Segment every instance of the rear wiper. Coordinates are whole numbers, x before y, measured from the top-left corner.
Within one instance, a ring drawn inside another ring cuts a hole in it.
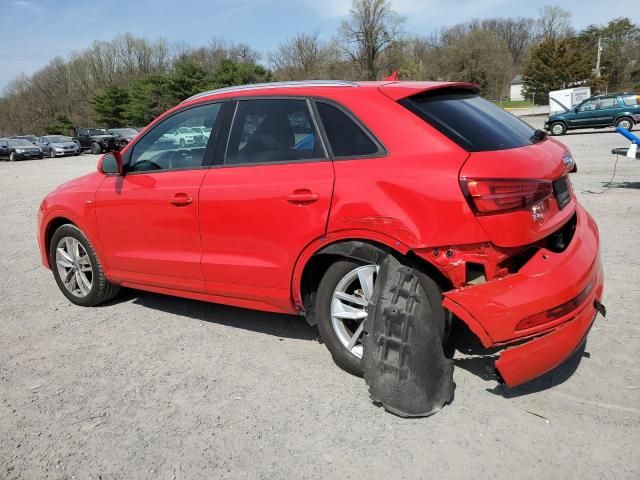
[[[547,132],[543,130],[539,129],[537,129],[530,138],[530,140],[534,143],[545,140],[547,137]]]

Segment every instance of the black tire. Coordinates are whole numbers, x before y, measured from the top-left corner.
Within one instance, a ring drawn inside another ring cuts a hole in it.
[[[41,159],[45,158],[44,157],[44,154],[40,154],[38,158]]]
[[[615,124],[616,128],[622,127],[628,131],[632,130],[634,126],[634,123],[632,119],[628,117],[622,117],[617,120]]]
[[[54,149],[52,148],[51,147],[49,154],[50,158],[56,158]]]
[[[360,359],[347,350],[340,341],[331,323],[331,305],[333,294],[338,284],[343,277],[353,270],[362,266],[362,263],[358,263],[351,260],[342,260],[334,263],[328,268],[321,280],[318,289],[316,299],[316,304],[317,326],[321,337],[324,343],[331,354],[335,363],[342,369],[356,376],[363,377],[363,372]]]
[[[66,224],[59,227],[53,234],[49,247],[49,259],[55,280],[59,288],[68,300],[77,305],[87,307],[96,306],[115,297],[119,292],[120,286],[109,282],[104,275],[102,265],[97,257],[94,249],[88,239],[81,230],[74,225],[70,224]],[[92,284],[91,288],[85,297],[78,297],[72,294],[64,285],[56,266],[56,250],[58,243],[64,237],[71,237],[77,240],[82,246],[90,257],[92,269]]]
[[[179,143],[179,147],[181,148],[185,148],[186,144],[185,140],[184,139],[180,139]]]
[[[560,136],[565,134],[567,129],[566,125],[562,122],[553,122],[550,127],[550,131],[551,135],[556,136]]]
[[[91,145],[90,149],[92,154],[97,155],[101,154],[102,152],[102,147],[97,143],[93,142]]]
[[[15,152],[11,152],[9,156],[9,161],[13,162],[17,160],[16,159]]]

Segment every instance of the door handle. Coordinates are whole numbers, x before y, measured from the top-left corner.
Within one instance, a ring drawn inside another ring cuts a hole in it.
[[[309,204],[315,202],[319,199],[319,194],[311,192],[310,190],[305,189],[301,189],[287,195],[286,198],[289,203],[300,205]]]
[[[172,205],[180,207],[186,206],[192,203],[193,202],[193,198],[183,193],[179,193],[181,194],[177,194],[171,199],[169,201]]]

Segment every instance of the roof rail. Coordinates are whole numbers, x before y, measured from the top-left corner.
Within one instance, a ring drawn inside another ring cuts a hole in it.
[[[290,88],[307,87],[311,86],[316,87],[356,87],[359,85],[354,82],[338,80],[306,80],[304,81],[285,81],[277,82],[259,83],[235,86],[216,89],[199,93],[188,98],[181,103],[206,96],[235,92],[259,89],[280,88]]]

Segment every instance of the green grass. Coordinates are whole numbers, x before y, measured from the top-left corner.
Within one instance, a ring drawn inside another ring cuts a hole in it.
[[[532,103],[528,100],[513,101],[509,100],[503,100],[502,102],[495,100],[491,101],[497,105],[503,108],[531,108],[533,107]]]

